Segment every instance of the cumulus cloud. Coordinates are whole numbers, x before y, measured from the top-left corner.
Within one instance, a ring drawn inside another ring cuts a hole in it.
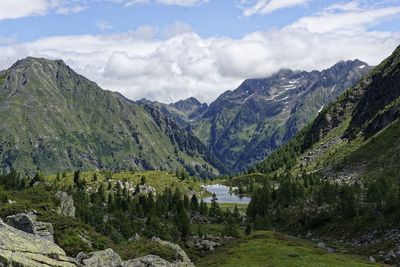
[[[265,15],[273,12],[277,10],[295,6],[303,5],[310,0],[255,0],[257,1],[249,0],[242,0],[241,2],[240,0],[240,5],[245,7],[243,13],[244,16],[251,16],[256,14]]]
[[[303,29],[289,27],[270,31],[253,32],[239,39],[234,39],[225,37],[203,38],[193,32],[183,32],[166,39],[155,38],[154,29],[148,26],[143,26],[135,31],[122,34],[62,36],[41,39],[29,43],[0,46],[1,59],[0,64],[1,69],[8,67],[18,59],[29,55],[56,59],[60,58],[80,73],[95,81],[105,89],[118,91],[135,101],[143,97],[164,102],[170,102],[193,96],[203,101],[210,102],[226,90],[236,88],[244,79],[252,77],[265,77],[283,68],[310,70],[326,68],[341,60],[358,58],[372,64],[377,64],[391,52],[400,42],[400,33],[361,32],[356,34],[313,32]]]
[[[17,60],[29,55],[54,59],[62,59],[74,69],[97,83],[105,89],[117,91],[134,100],[146,98],[163,102],[171,102],[192,96],[209,103],[225,90],[234,89],[245,79],[267,77],[282,68],[287,68],[305,70],[324,69],[342,60],[359,58],[372,65],[377,64],[392,52],[400,42],[400,32],[388,32],[368,31],[369,26],[399,12],[399,7],[378,6],[372,7],[364,6],[354,1],[330,6],[320,12],[311,16],[302,18],[291,25],[278,29],[253,32],[236,39],[227,37],[214,37],[204,38],[196,34],[188,24],[177,22],[158,28],[144,25],[131,32],[116,34],[58,36],[44,38],[31,42],[17,44],[13,38],[0,39],[0,69],[7,68]],[[122,4],[128,2],[123,0],[113,0]]]
[[[68,14],[80,12],[86,9],[85,1],[81,0],[17,0],[19,1],[11,0],[0,0],[0,20],[9,19],[15,19],[30,16],[42,16],[47,14],[52,11],[59,14]]]

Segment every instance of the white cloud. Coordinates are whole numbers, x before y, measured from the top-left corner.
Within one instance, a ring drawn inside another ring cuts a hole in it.
[[[335,4],[325,9],[321,12],[315,15],[302,18],[289,27],[304,29],[308,31],[316,33],[335,32],[342,32],[353,33],[359,31],[365,31],[368,27],[388,18],[392,16],[400,14],[400,6],[383,7],[367,6],[361,6],[357,0],[342,4]]]
[[[143,26],[135,31],[122,34],[63,36],[40,39],[34,42],[0,46],[0,69],[8,67],[18,59],[29,55],[33,56],[64,59],[72,68],[96,82],[105,89],[117,91],[134,100],[145,97],[150,99],[167,102],[194,96],[202,101],[210,102],[226,90],[236,88],[245,78],[265,77],[283,68],[311,70],[326,68],[341,60],[358,58],[372,64],[377,64],[384,58],[389,55],[400,42],[400,33],[359,32],[355,34],[309,32],[305,29],[287,28],[263,32],[255,32],[238,39],[224,37],[212,38],[202,38],[192,32],[179,33],[165,40],[154,38],[156,30],[148,26]]]
[[[19,1],[11,0],[0,0],[0,20],[9,19],[15,19],[30,16],[42,16],[47,14],[51,11],[60,14],[68,14],[80,12],[86,9],[88,7],[83,3],[87,1],[71,0],[17,0]]]
[[[164,102],[170,102],[193,96],[202,101],[210,102],[226,90],[235,88],[246,78],[266,77],[282,68],[309,70],[327,68],[341,60],[358,58],[373,65],[378,63],[392,52],[400,42],[400,32],[368,32],[368,26],[400,12],[398,7],[366,7],[354,1],[343,4],[333,5],[312,16],[302,18],[290,25],[281,29],[254,32],[237,39],[222,37],[203,38],[194,33],[189,24],[178,22],[158,28],[145,25],[131,32],[116,34],[62,36],[44,38],[28,43],[16,44],[13,38],[0,39],[0,70],[8,67],[18,59],[28,56],[32,56],[64,59],[72,68],[96,82],[105,89],[117,91],[134,100],[139,99],[143,97]],[[43,14],[47,12],[45,7],[29,14]],[[111,25],[103,22],[99,27],[106,29]],[[129,2],[124,0],[116,0],[123,4]],[[66,2],[57,0],[58,4]]]
[[[240,3],[241,6],[245,6],[243,13],[244,16],[251,16],[256,14],[265,15],[273,12],[277,10],[286,8],[296,6],[302,5],[308,2],[310,0],[258,0],[254,1],[250,0],[242,0]]]
[[[27,16],[38,15],[43,15],[47,12],[50,7],[49,1],[45,0],[21,0],[17,1],[13,0],[0,0],[0,20],[7,19],[13,19]]]

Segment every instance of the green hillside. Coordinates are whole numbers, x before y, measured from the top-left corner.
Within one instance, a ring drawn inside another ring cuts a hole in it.
[[[139,105],[125,98],[119,94],[103,90],[94,83],[76,73],[61,61],[32,58],[27,58],[16,63],[9,69],[1,73],[0,94],[0,156],[1,168],[7,171],[13,168],[23,172],[33,173],[39,170],[45,173],[53,173],[59,171],[81,169],[142,170],[157,169],[174,171],[178,168],[184,168],[192,174],[207,176],[219,173],[223,168],[219,162],[197,138],[170,119],[162,115],[158,110],[146,105]]]

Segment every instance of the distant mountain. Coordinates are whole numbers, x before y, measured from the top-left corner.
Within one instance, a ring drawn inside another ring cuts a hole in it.
[[[257,166],[258,171],[269,173],[282,169],[290,169],[294,172],[303,169],[314,172],[318,171],[332,179],[337,179],[341,182],[353,182],[363,180],[358,184],[381,179],[397,179],[400,172],[400,120],[400,45],[394,53],[373,70],[370,74],[363,79],[352,88],[344,93],[339,99],[326,107],[317,117],[310,126],[306,128],[292,140]]]
[[[170,117],[174,119],[181,127],[186,128],[190,128],[191,124],[195,121],[207,110],[208,106],[206,103],[201,103],[195,97],[190,97],[190,98],[176,102],[177,103],[166,104],[155,101],[150,101],[146,99],[139,100],[138,103],[142,103],[148,105],[158,108],[161,112]]]
[[[235,91],[228,91],[224,93],[208,106],[193,98],[168,105],[156,103],[163,113],[168,114],[184,127],[190,127],[194,134],[201,140],[208,145],[217,157],[233,171],[241,171],[258,161],[263,159],[280,146],[285,143],[301,129],[315,118],[324,106],[335,100],[339,95],[352,86],[372,69],[369,65],[359,60],[340,62],[328,69],[321,71],[302,71],[282,70],[268,78],[262,79],[251,79],[244,81]]]
[[[149,105],[136,103],[125,98],[119,94],[103,90],[94,83],[76,73],[63,62],[29,57],[16,63],[10,69],[0,72],[0,164],[3,169],[15,168],[21,171],[33,172],[39,169],[47,173],[65,170],[84,169],[157,169],[174,170],[178,168],[185,168],[193,174],[217,174],[223,167],[213,154],[191,133],[180,127],[168,116],[163,115],[159,110]]]

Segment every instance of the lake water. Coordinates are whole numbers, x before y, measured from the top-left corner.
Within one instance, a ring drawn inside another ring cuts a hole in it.
[[[229,187],[224,185],[217,184],[215,185],[208,185],[204,186],[206,190],[210,192],[211,193],[215,193],[218,199],[217,202],[220,203],[249,203],[251,199],[248,197],[236,195],[231,192],[230,193]],[[204,199],[205,202],[210,203],[212,198],[213,197],[209,197]]]

